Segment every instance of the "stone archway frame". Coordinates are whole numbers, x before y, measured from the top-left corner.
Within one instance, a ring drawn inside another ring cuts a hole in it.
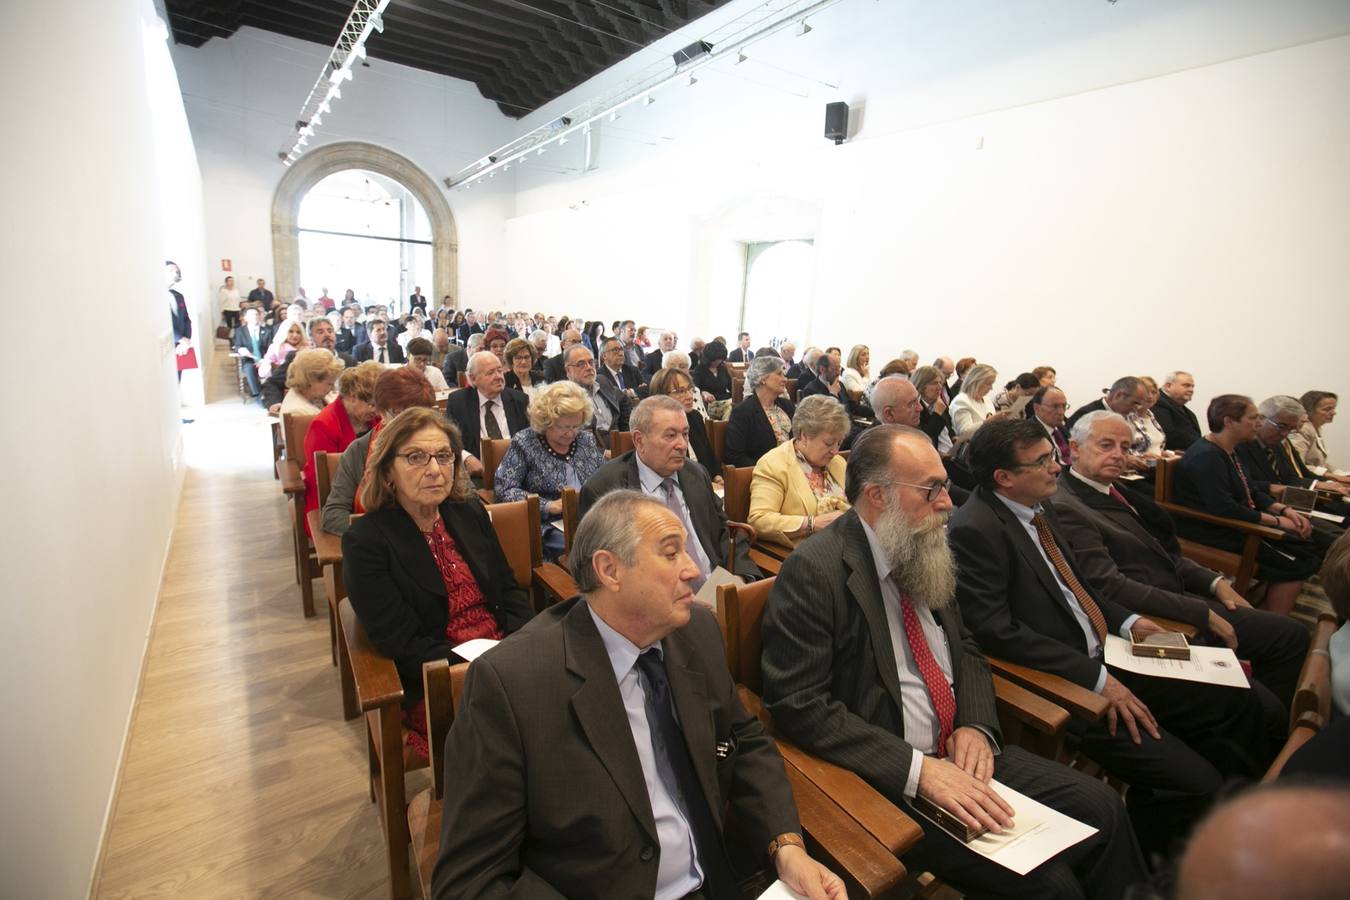
[[[301,156],[283,175],[275,192],[272,210],[272,237],[274,260],[274,293],[279,298],[293,298],[298,284],[299,246],[298,217],[301,203],[309,190],[326,177],[340,171],[359,169],[381,174],[401,184],[422,204],[432,230],[433,292],[429,295],[433,308],[447,293],[458,304],[458,250],[456,225],[449,206],[437,183],[410,160],[390,150],[364,142],[347,141],[323,145]]]

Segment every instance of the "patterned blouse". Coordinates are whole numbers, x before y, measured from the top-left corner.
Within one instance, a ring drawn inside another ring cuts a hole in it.
[[[791,420],[787,413],[775,403],[764,411],[773,431],[776,443],[780,444],[792,438],[791,429],[792,425]]]
[[[531,493],[537,494],[543,502],[560,499],[563,487],[581,487],[606,461],[591,432],[583,430],[578,434],[566,456],[554,452],[543,435],[532,428],[526,428],[512,436],[510,446],[494,475],[494,497],[497,502],[512,502],[524,499]]]
[[[802,472],[818,503],[828,498],[845,499],[845,489],[833,477],[828,468],[818,470],[808,462],[798,449],[794,448],[796,457]]]

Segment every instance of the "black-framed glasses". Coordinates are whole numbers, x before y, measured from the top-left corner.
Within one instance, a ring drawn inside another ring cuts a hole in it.
[[[896,481],[892,481],[888,483],[901,486],[906,486],[927,492],[925,498],[927,502],[931,503],[936,501],[941,495],[945,491],[949,492],[952,484],[951,479],[928,484],[911,483]]]
[[[1040,468],[1044,469],[1049,468],[1051,464],[1057,462],[1054,453],[1050,452],[1039,457],[1034,461],[1027,463],[1019,463],[1005,467],[1010,470],[1029,469],[1033,469]]]
[[[411,468],[426,468],[433,459],[441,467],[446,467],[452,465],[455,455],[450,451],[441,451],[433,454],[420,450],[413,450],[405,453],[397,454],[398,457],[404,459]]]

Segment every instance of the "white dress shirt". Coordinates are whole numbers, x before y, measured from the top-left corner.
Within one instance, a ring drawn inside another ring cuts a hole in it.
[[[421,372],[428,380],[435,391],[448,391],[449,387],[441,371],[428,363]]]
[[[691,825],[657,765],[652,740],[652,727],[647,720],[645,692],[636,662],[642,650],[612,628],[588,606],[588,610],[599,632],[613,670],[643,774],[660,844],[655,900],[678,900],[698,889],[702,881]],[[658,641],[654,646],[660,651],[663,646]]]
[[[693,525],[682,490],[676,490],[674,494],[681,509],[681,524],[694,539],[692,543],[698,552],[695,561],[699,566],[702,575],[706,578],[711,572],[711,566],[702,544]],[[665,492],[661,486],[665,478],[645,464],[634,451],[634,460],[637,465],[642,491],[665,504]],[[678,474],[673,476],[678,486]]]
[[[1074,593],[1064,581],[1043,548],[1038,531],[1032,521],[1033,516],[1042,513],[1041,507],[1031,508],[1010,499],[1002,494],[995,493],[999,500],[1012,511],[1029,536],[1049,571],[1055,579],[1074,617],[1085,636],[1088,656],[1095,659],[1100,657],[1102,649],[1090,619],[1079,603]],[[1140,616],[1133,613],[1124,621],[1118,633],[1125,639],[1130,639],[1129,629]],[[1104,689],[1108,673],[1103,662],[1098,679],[1094,687],[1095,692],[1100,693]]]
[[[488,398],[480,393],[479,397],[480,411],[480,440],[488,440],[487,415],[487,403],[492,401],[493,405],[491,413],[497,422],[501,438],[507,438],[511,436],[502,399],[500,394],[494,398]]]

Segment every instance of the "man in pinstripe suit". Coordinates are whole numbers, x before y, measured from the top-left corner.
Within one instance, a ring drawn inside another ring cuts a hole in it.
[[[799,546],[784,564],[765,611],[762,658],[764,698],[781,733],[807,751],[854,771],[903,809],[919,795],[974,825],[998,830],[1010,823],[1009,809],[987,784],[991,777],[1099,830],[1023,877],[986,860],[923,819],[925,837],[904,857],[908,866],[929,870],[966,893],[1004,897],[1113,898],[1146,876],[1143,861],[1119,797],[1099,781],[1014,747],[1002,747],[989,668],[954,605],[955,569],[943,530],[950,506],[945,468],[926,434],[906,426],[884,425],[868,430],[852,448],[845,489],[853,510]]]

